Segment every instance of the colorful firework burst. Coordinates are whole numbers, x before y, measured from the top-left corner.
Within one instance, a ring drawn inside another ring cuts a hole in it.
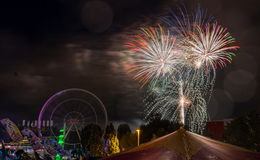
[[[148,83],[149,88],[147,96],[145,100],[146,104],[146,118],[154,114],[161,114],[163,119],[167,119],[171,121],[179,122],[181,124],[186,124],[192,132],[202,133],[205,126],[205,123],[208,119],[207,106],[215,81],[217,67],[222,68],[232,61],[233,51],[240,47],[232,45],[235,41],[231,36],[227,29],[217,24],[212,18],[207,16],[205,11],[199,8],[192,14],[187,14],[189,12],[180,10],[180,16],[178,16],[171,11],[171,17],[162,18],[169,26],[170,30],[158,26],[157,28],[143,28],[140,35],[135,36],[133,40],[127,45],[131,46],[134,63],[130,71],[135,73],[134,78],[140,81],[143,86]]]
[[[188,59],[194,64],[196,68],[200,68],[203,67],[207,71],[212,69],[214,70],[219,66],[220,68],[224,68],[227,64],[227,63],[231,63],[232,57],[232,56],[236,55],[231,51],[240,48],[237,46],[232,46],[231,44],[235,42],[234,38],[228,33],[226,28],[221,27],[220,25],[214,24],[212,25],[208,24],[203,28],[197,25],[195,31],[189,33],[189,36],[183,38],[184,45],[183,46],[188,53],[189,51],[189,56],[192,58]]]
[[[158,27],[142,28],[140,34],[133,37],[131,41],[126,44],[131,48],[134,59],[134,63],[129,71],[135,73],[134,79],[137,79],[143,86],[149,82],[155,83],[160,78],[164,79],[168,79],[170,75],[174,72],[182,59],[178,58],[179,54],[176,47],[176,38],[171,35],[170,31],[165,29],[159,25]]]
[[[170,17],[162,17],[162,20],[172,28],[172,32],[176,31],[178,35],[178,39],[182,42],[180,46],[183,50],[183,58],[186,60],[187,64],[193,66],[198,69],[205,69],[208,73],[211,69],[215,70],[218,65],[221,69],[226,66],[228,62],[231,63],[232,58],[235,54],[231,51],[238,49],[238,46],[231,46],[236,41],[230,34],[227,29],[217,24],[217,22],[212,17],[207,15],[207,11],[198,6],[194,11],[190,13],[185,9],[179,8],[179,16],[170,10]]]

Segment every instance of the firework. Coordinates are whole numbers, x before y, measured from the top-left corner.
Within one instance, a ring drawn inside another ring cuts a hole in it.
[[[134,72],[134,78],[140,81],[144,85],[148,83],[148,93],[145,99],[146,106],[145,113],[147,118],[152,115],[156,114],[160,114],[162,118],[177,122],[188,127],[192,132],[202,133],[204,129],[206,121],[208,120],[207,103],[210,99],[215,80],[217,67],[223,68],[232,61],[233,51],[240,47],[233,45],[235,41],[226,28],[221,26],[212,18],[208,16],[205,11],[198,7],[194,13],[190,14],[185,10],[179,10],[180,16],[178,16],[171,11],[171,16],[166,18],[162,18],[165,23],[169,25],[169,30],[159,26],[155,28],[143,28],[139,35],[135,36],[133,40],[128,44],[132,50],[131,52],[133,56],[134,64],[131,68],[130,72]]]
[[[171,35],[169,31],[165,29],[160,26],[156,27],[142,28],[139,35],[136,35],[130,42],[126,44],[131,48],[132,52],[131,52],[134,58],[134,63],[129,71],[135,73],[134,79],[137,79],[143,86],[149,82],[156,82],[159,78],[166,79],[173,73],[180,62],[181,58],[178,58],[179,54],[178,54],[176,46],[176,38]]]
[[[177,32],[175,33],[182,37],[186,37],[190,35],[188,34],[195,31],[195,26],[205,26],[205,24],[210,23],[215,23],[215,21],[212,17],[207,14],[207,10],[202,9],[199,5],[198,5],[196,9],[195,8],[192,12],[188,12],[186,8],[184,7],[182,7],[178,8],[177,13],[179,14],[175,14],[175,12],[171,10],[169,10],[169,12],[170,16],[165,17],[161,17],[161,18],[165,24],[166,23],[171,29],[172,27],[172,32]]]
[[[199,69],[200,68],[204,66],[206,71],[216,69],[218,65],[221,68],[225,67],[229,61],[231,64],[232,56],[236,55],[231,51],[240,47],[236,46],[232,46],[231,44],[235,42],[233,37],[228,33],[226,28],[221,27],[220,25],[214,24],[212,25],[208,24],[203,28],[199,26],[196,26],[196,30],[194,32],[190,32],[188,37],[183,38],[183,40],[185,49],[190,55],[190,62],[194,64],[195,67]]]
[[[172,28],[172,32],[177,32],[178,36],[180,50],[182,50],[181,58],[185,64],[182,68],[182,73],[183,80],[189,81],[193,86],[195,88],[199,88],[204,96],[208,96],[208,102],[215,82],[216,75],[216,71],[217,67],[223,68],[228,64],[226,63],[231,63],[233,55],[236,55],[232,52],[240,47],[232,45],[235,41],[235,40],[230,34],[227,29],[217,24],[217,22],[212,17],[207,15],[207,11],[202,9],[199,5],[194,11],[190,13],[185,9],[179,8],[179,16],[170,11],[170,17],[163,17],[162,20]]]
[[[155,89],[155,92],[148,92],[145,101],[146,105],[145,112],[145,118],[149,118],[151,116],[156,114],[160,114],[162,119],[166,119],[174,122],[178,122],[182,125],[185,125],[190,131],[198,133],[202,133],[204,129],[206,122],[208,118],[206,101],[201,93],[201,91],[190,86],[191,84],[180,81],[178,82],[173,82],[166,87],[168,88],[162,89]]]
[[[231,46],[236,41],[230,34],[227,29],[217,24],[217,22],[212,17],[207,15],[207,11],[202,9],[199,5],[192,13],[188,13],[185,9],[179,8],[179,16],[175,14],[170,9],[170,17],[162,17],[163,21],[167,24],[172,28],[172,32],[176,31],[181,42],[182,42],[180,46],[183,50],[183,59],[185,59],[187,64],[192,66],[198,69],[204,69],[204,71],[215,70],[218,65],[221,69],[226,66],[228,62],[231,63],[232,58],[235,54],[231,51],[238,49],[238,46]]]
[[[184,107],[188,106],[192,103],[191,102],[184,94],[183,89],[183,82],[179,82],[179,96],[178,94],[179,98],[179,102],[178,105],[180,112],[179,110],[180,116],[179,115],[180,123],[181,125],[185,125],[185,109]]]

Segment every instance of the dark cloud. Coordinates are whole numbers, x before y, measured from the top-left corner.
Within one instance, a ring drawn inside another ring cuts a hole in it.
[[[116,119],[130,119],[134,117],[141,117],[138,113],[141,101],[141,93],[137,83],[127,77],[124,71],[116,72],[120,69],[114,70],[111,67],[111,63],[116,61],[117,57],[107,53],[107,49],[106,45],[109,44],[107,36],[96,36],[103,40],[101,40],[92,38],[93,36],[73,34],[73,37],[65,37],[66,40],[56,40],[55,44],[46,42],[42,44],[31,44],[28,42],[23,42],[24,45],[29,46],[23,49],[18,46],[16,48],[12,48],[12,52],[14,55],[9,54],[5,57],[8,62],[2,68],[0,77],[0,84],[5,92],[4,94],[8,94],[8,101],[13,101],[8,106],[8,108],[13,109],[15,114],[25,114],[22,117],[36,118],[44,101],[53,94],[60,90],[73,87],[84,88],[94,93],[103,100],[107,108],[111,120]],[[13,57],[22,57],[18,62],[11,61]],[[17,110],[17,105],[22,107],[26,113],[20,113],[21,110]],[[5,111],[7,106],[1,105]]]

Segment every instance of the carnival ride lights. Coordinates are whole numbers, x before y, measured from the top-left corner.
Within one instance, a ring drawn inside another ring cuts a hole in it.
[[[38,118],[38,122],[39,136],[44,136],[41,132],[41,126],[39,123],[44,120],[53,121],[53,126],[49,126],[49,131],[50,129],[52,135],[57,139],[58,143],[66,149],[73,148],[76,146],[80,146],[80,141],[81,139],[80,134],[80,130],[87,125],[93,123],[98,125],[104,130],[106,126],[107,122],[107,114],[106,109],[101,100],[97,96],[90,92],[82,89],[74,88],[70,88],[72,89],[67,89],[59,92],[50,97],[43,106],[40,113]],[[60,129],[59,136],[55,132],[55,128]]]

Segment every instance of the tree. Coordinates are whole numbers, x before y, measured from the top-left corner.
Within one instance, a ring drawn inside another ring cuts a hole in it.
[[[107,140],[106,142],[107,152],[107,156],[109,156],[113,154],[118,153],[120,152],[119,143],[119,141],[116,135],[112,134],[111,134]]]
[[[160,137],[172,132],[178,129],[179,127],[179,125],[175,123],[168,121],[170,120],[165,120],[161,119],[161,115],[157,114],[151,116],[147,118],[148,123],[145,125],[140,126],[141,131],[140,138],[141,143],[143,143],[147,142],[156,137]]]
[[[105,134],[104,137],[105,140],[109,138],[110,135],[116,135],[116,132],[112,123],[110,123],[106,128]]]
[[[102,134],[102,130],[98,125],[94,124],[89,124],[91,125],[87,125],[81,132],[81,143],[84,149],[88,151],[90,151],[91,155],[95,157],[102,157],[104,155],[103,146],[102,141],[101,143]]]
[[[120,150],[123,151],[128,150],[137,146],[137,136],[136,134],[128,133],[124,135],[123,135],[121,139],[119,140],[120,144],[119,142],[120,146]]]
[[[128,124],[120,124],[118,127],[117,132],[117,136],[119,140],[125,135],[131,133],[131,132],[130,128]]]
[[[235,119],[229,124],[226,126],[222,140],[225,142],[240,146],[254,151],[260,151],[260,114],[256,112],[252,112],[250,113]]]
[[[101,142],[100,137],[96,136],[93,136],[93,138],[91,138],[90,143],[90,150],[91,156],[96,157],[102,157],[104,156],[104,152],[102,143]]]
[[[109,156],[113,154],[118,153],[120,152],[119,145],[119,141],[116,135],[116,132],[112,123],[109,123],[111,124],[107,126],[105,136],[104,134],[105,144],[105,151],[107,156]]]

